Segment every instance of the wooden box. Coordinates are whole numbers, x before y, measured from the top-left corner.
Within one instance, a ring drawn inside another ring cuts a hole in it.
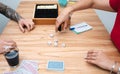
[[[34,17],[33,20],[33,22],[37,25],[51,25],[55,24],[57,16],[58,16],[59,12],[59,6],[56,2],[56,4],[37,4],[35,5],[33,17]]]

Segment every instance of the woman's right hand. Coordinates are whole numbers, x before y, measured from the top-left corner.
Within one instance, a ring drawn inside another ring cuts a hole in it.
[[[71,17],[70,16],[72,9],[72,7],[68,7],[64,9],[57,18],[56,21],[56,27],[55,28],[56,32],[57,32],[60,25],[62,25],[62,29],[64,30],[68,28],[70,25],[70,21]]]
[[[6,47],[10,46],[8,47],[13,48],[14,48],[18,45],[15,44],[17,43],[12,40],[0,40],[0,53],[4,53],[6,51],[5,48]]]

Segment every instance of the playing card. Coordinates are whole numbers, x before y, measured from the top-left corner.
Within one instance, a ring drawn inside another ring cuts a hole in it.
[[[11,72],[3,73],[6,74],[38,74],[38,63],[34,61],[28,60],[23,60],[20,65],[15,71]]]
[[[64,71],[64,62],[60,61],[48,61],[47,69],[50,70],[63,71]]]
[[[70,26],[70,30],[71,30],[77,34],[87,31],[92,29],[92,26],[91,26],[85,22],[84,22]]]

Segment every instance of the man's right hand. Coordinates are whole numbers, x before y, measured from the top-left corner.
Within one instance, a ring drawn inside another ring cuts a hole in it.
[[[17,43],[12,40],[0,40],[0,53],[4,53],[5,51],[5,47],[7,46],[11,46],[9,47],[14,48],[18,45],[15,44]]]

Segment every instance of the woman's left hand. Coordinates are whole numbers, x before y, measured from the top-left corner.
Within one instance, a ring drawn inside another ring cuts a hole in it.
[[[85,59],[86,59],[86,62],[97,65],[98,66],[102,68],[107,70],[111,70],[112,65],[114,64],[114,61],[112,60],[106,55],[101,51],[88,51],[87,56]]]

